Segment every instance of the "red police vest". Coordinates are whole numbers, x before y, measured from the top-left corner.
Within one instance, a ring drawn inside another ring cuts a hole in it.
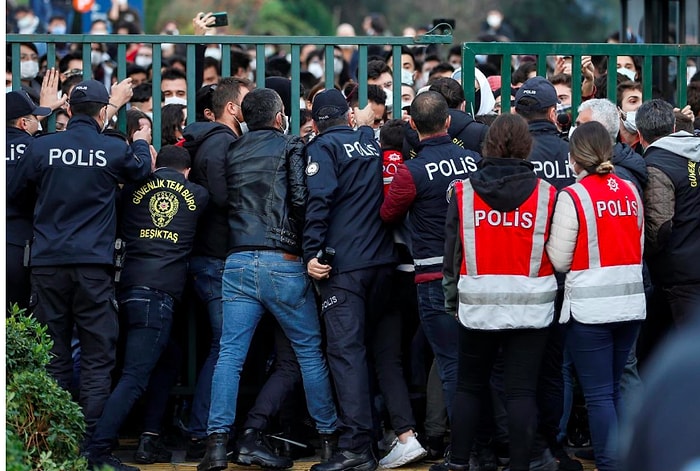
[[[455,195],[459,209],[463,252],[463,258],[458,285],[459,299],[458,317],[461,323],[468,328],[484,330],[527,328],[543,328],[552,323],[554,311],[554,302],[557,286],[552,265],[545,251],[545,246],[556,196],[555,188],[541,179],[530,197],[520,206],[511,212],[500,212],[489,207],[474,191],[468,179],[455,184]]]
[[[646,316],[644,291],[642,277],[642,260],[644,237],[643,205],[637,191],[632,184],[612,174],[587,176],[578,183],[564,189],[572,198],[577,212],[579,227],[571,268],[566,278],[565,295],[561,321],[566,322],[570,314],[579,322],[592,324],[642,319]]]

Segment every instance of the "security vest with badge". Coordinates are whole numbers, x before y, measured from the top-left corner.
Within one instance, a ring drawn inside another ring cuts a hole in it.
[[[120,288],[137,287],[143,286],[165,292],[178,299],[182,296],[187,266],[187,259],[192,249],[198,220],[208,202],[209,194],[206,188],[188,181],[182,173],[170,168],[158,168],[145,182],[124,186],[121,197],[121,236],[125,243],[126,255],[120,283]]]
[[[570,195],[574,203],[579,223],[579,230],[570,271],[566,276],[565,293],[561,322],[567,322],[570,314],[576,321],[586,324],[592,324],[638,320],[644,319],[646,315],[646,306],[642,276],[642,258],[644,238],[644,222],[642,201],[633,184],[612,174],[602,175],[593,174],[585,177],[580,182],[562,190]]]
[[[557,288],[553,267],[545,251],[556,194],[555,187],[531,175],[513,173],[514,159],[487,159],[485,171],[494,170],[487,165],[499,165],[501,170],[510,171],[510,179],[492,179],[484,184],[478,172],[472,179],[455,183],[453,196],[456,200],[459,222],[458,235],[462,249],[457,286],[459,298],[457,313],[459,321],[467,328],[485,330],[532,328],[544,328],[551,324],[554,316],[554,304]],[[525,162],[517,162],[517,170],[531,173],[531,166]]]

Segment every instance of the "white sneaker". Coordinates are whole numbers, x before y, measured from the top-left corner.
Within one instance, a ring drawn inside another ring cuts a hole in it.
[[[418,460],[427,455],[427,451],[423,448],[415,436],[410,436],[405,443],[401,443],[397,437],[393,442],[389,453],[379,461],[379,466],[383,468],[395,468]]]

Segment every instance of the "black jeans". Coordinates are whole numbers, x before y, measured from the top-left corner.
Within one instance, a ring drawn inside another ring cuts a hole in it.
[[[393,269],[388,266],[380,266],[335,275],[319,284],[323,305],[327,307],[322,313],[327,335],[327,357],[340,407],[339,422],[339,448],[359,452],[371,445],[373,438],[373,422],[368,363],[368,348],[374,333],[368,328],[385,312]]]
[[[30,296],[30,270],[23,265],[24,247],[16,245],[10,243],[6,243],[6,301],[8,305],[11,303],[17,303],[20,308],[27,308]]]
[[[510,450],[510,469],[514,471],[529,470],[530,453],[537,421],[536,392],[539,371],[548,333],[548,329],[524,329],[493,331],[472,330],[458,326],[459,345],[457,389],[453,404],[452,437],[452,462],[467,465],[480,418],[483,396],[488,393],[491,371],[500,347],[502,347],[504,363]]]
[[[289,400],[296,388],[302,384],[301,371],[295,354],[290,341],[285,335],[280,326],[276,323],[274,331],[275,349],[275,357],[274,370],[262,387],[256,398],[255,403],[248,413],[245,423],[244,428],[254,428],[260,430],[267,430],[270,423],[271,418],[277,416],[285,405],[289,404]]]
[[[81,347],[81,366],[79,402],[83,410],[87,427],[85,435],[90,436],[110,394],[111,382],[111,373],[115,365],[116,347],[118,335],[118,319],[111,266],[74,265],[70,266],[52,266],[34,267],[31,271],[32,291],[30,305],[38,321],[46,325],[54,344],[52,351],[54,355],[47,369],[64,389],[69,390],[73,379],[73,364],[71,342],[74,324],[76,324]]]

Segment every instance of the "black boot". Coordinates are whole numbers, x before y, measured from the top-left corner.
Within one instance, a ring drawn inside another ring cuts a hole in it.
[[[363,451],[357,453],[347,450],[338,449],[332,457],[326,462],[313,465],[310,470],[315,471],[374,471],[377,467],[377,461],[370,446]]]
[[[227,450],[228,434],[222,433],[213,433],[208,436],[207,441],[207,449],[204,457],[197,467],[198,471],[220,471],[226,469],[228,466]]]
[[[321,446],[319,451],[319,455],[321,462],[326,462],[332,457],[336,450],[338,443],[338,437],[334,434],[320,434],[320,442]]]
[[[170,463],[172,458],[172,453],[163,445],[159,435],[145,433],[140,436],[138,448],[134,456],[135,462],[143,464],[164,463]]]
[[[244,431],[242,436],[238,441],[238,456],[235,462],[240,465],[248,466],[251,465],[257,465],[266,469],[285,469],[293,466],[293,460],[276,455],[265,441],[262,432],[255,429],[249,428]]]

